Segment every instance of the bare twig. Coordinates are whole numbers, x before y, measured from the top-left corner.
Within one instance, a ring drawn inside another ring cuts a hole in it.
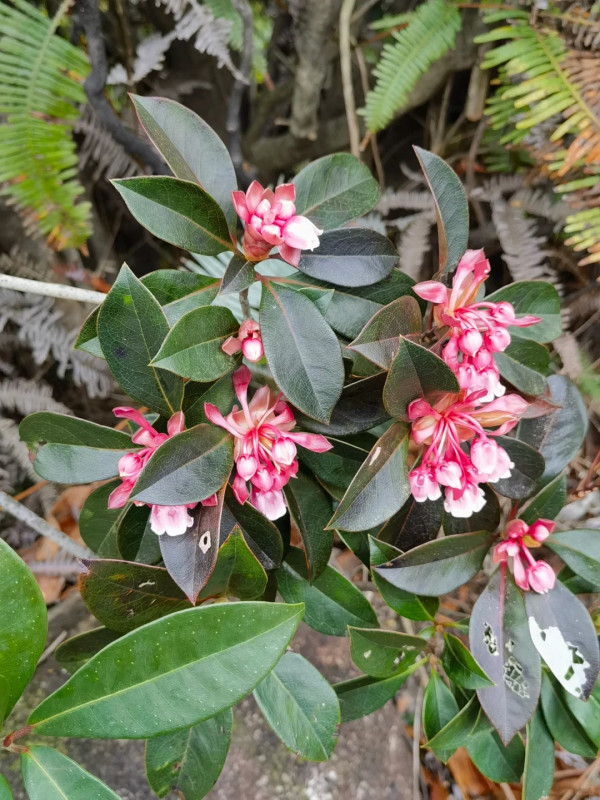
[[[422,800],[420,788],[421,767],[420,756],[420,738],[421,718],[424,690],[422,682],[419,686],[416,698],[415,705],[413,728],[412,768],[413,773],[412,790],[412,794],[413,800]]]
[[[466,184],[468,197],[471,197],[471,204],[479,226],[482,227],[485,223],[485,216],[483,212],[482,207],[478,200],[472,198],[473,191],[475,187],[475,162],[481,141],[486,125],[485,119],[482,119],[479,123],[476,130],[468,153],[466,169]]]
[[[349,132],[351,152],[356,158],[360,158],[360,136],[353,88],[351,54],[350,29],[350,22],[356,0],[343,0],[339,17],[339,39],[341,72],[344,101]]]
[[[370,139],[370,144],[374,163],[381,191],[385,188],[385,176],[378,146],[376,133]],[[355,48],[355,54],[360,74],[363,93],[365,100],[369,89],[368,74],[365,59],[362,50]]]
[[[89,303],[96,305],[102,302],[106,298],[106,294],[91,290],[74,287],[63,284],[37,281],[4,274],[0,274],[0,288],[9,289],[22,292],[36,294],[63,299],[69,299]]]
[[[244,289],[239,294],[239,298],[242,311],[244,319],[251,319],[252,317],[251,310],[248,297],[248,289]]]
[[[232,0],[232,4],[241,17],[243,25],[243,34],[242,51],[239,69],[239,76],[236,77],[230,93],[226,126],[229,137],[229,150],[238,178],[243,178],[243,156],[241,146],[241,111],[244,89],[249,84],[252,67],[253,45],[253,21],[252,10],[248,0]]]

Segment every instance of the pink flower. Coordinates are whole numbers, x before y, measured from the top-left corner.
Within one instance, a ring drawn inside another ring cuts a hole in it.
[[[449,340],[442,354],[443,358],[455,373],[461,388],[471,391],[485,390],[487,399],[503,395],[505,390],[499,379],[499,372],[493,357],[494,353],[504,351],[512,341],[507,326],[526,327],[540,322],[540,318],[530,315],[517,319],[512,305],[504,301],[497,303],[477,299],[478,294],[490,271],[489,261],[485,257],[482,250],[468,250],[461,259],[453,278],[451,290],[438,281],[428,281],[416,284],[414,290],[419,296],[434,304],[434,319],[438,326],[449,326],[451,331]]]
[[[250,370],[244,366],[234,372],[233,381],[236,394],[242,409],[236,405],[225,418],[214,404],[205,403],[205,415],[211,422],[224,428],[235,437],[234,454],[236,473],[232,482],[232,488],[237,500],[242,504],[249,500],[265,516],[272,521],[287,513],[282,489],[297,472],[296,446],[300,445],[315,452],[325,452],[332,447],[325,437],[317,434],[294,432],[295,420],[292,410],[281,398],[281,394],[273,394],[267,386],[260,387],[248,403],[247,394],[251,376]]]
[[[183,412],[177,412],[171,416],[167,424],[167,434],[157,432],[143,415],[137,410],[127,407],[117,407],[113,412],[117,417],[129,419],[140,427],[132,436],[132,442],[144,445],[143,449],[124,455],[118,462],[119,475],[122,480],[121,484],[109,495],[108,508],[113,509],[122,507],[128,502],[139,475],[157,448],[169,438],[181,432],[186,427]],[[188,509],[194,508],[198,503],[173,506],[163,506],[133,502],[137,505],[149,505],[151,509],[150,522],[152,530],[159,535],[166,533],[171,536],[181,535],[193,524],[193,520],[188,514]],[[216,495],[203,500],[201,505],[216,505]]]
[[[251,319],[246,319],[241,325],[237,336],[227,338],[222,346],[222,350],[229,355],[233,355],[241,350],[245,358],[251,362],[257,362],[264,356],[264,352],[259,323]]]
[[[301,250],[313,249],[319,245],[319,237],[323,231],[319,229],[307,218],[295,214],[295,186],[291,184],[282,184],[273,191],[262,187],[257,181],[253,181],[246,193],[239,191],[232,192],[232,199],[235,209],[245,226],[243,249],[248,260],[259,261],[267,258],[272,248],[277,247],[282,258],[293,266],[298,266]]]
[[[539,520],[529,526],[521,520],[513,520],[507,526],[504,532],[504,540],[495,546],[493,553],[494,562],[506,563],[511,557],[515,583],[524,591],[531,589],[539,593],[544,593],[553,588],[556,578],[555,574],[551,567],[544,561],[536,561],[530,552],[530,548],[536,547],[549,536],[554,527],[554,523],[548,520]]]

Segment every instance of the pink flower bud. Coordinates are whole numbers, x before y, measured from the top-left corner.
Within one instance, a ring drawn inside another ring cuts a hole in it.
[[[528,535],[532,537],[536,542],[540,543],[546,540],[550,536],[556,524],[553,521],[544,519],[539,519],[529,527]]]
[[[135,453],[131,453],[121,457],[118,462],[118,468],[119,476],[124,479],[129,478],[135,480],[139,474],[143,466],[144,462],[141,456]]]
[[[242,341],[242,353],[247,360],[254,363],[260,361],[264,354],[264,350],[262,340],[259,338],[247,338]]]
[[[274,459],[281,464],[290,466],[296,457],[296,447],[293,441],[289,438],[285,437],[281,437],[273,443],[272,454]]]
[[[527,577],[529,585],[536,593],[545,593],[554,587],[556,578],[555,574],[551,567],[544,561],[537,561],[527,569]]]
[[[287,220],[282,230],[283,241],[290,247],[296,249],[307,249],[312,250],[319,245],[319,236],[324,232],[317,228],[309,219],[303,216],[294,216]]]

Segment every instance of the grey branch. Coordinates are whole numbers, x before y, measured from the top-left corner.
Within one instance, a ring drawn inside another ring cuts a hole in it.
[[[74,287],[64,284],[44,282],[22,278],[10,275],[0,274],[0,289],[7,289],[27,293],[35,294],[62,299],[68,299],[89,303],[96,305],[103,302],[107,294],[91,290]]]

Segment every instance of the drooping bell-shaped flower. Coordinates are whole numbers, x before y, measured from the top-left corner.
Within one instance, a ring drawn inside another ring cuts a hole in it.
[[[241,350],[245,358],[251,362],[258,362],[264,356],[264,351],[259,324],[251,319],[246,319],[241,325],[237,336],[232,336],[226,339],[222,346],[222,350],[229,355],[233,355]]]
[[[556,576],[549,564],[542,560],[535,560],[529,549],[537,547],[549,536],[555,526],[551,520],[540,519],[529,526],[522,520],[512,520],[505,529],[503,540],[494,547],[493,558],[496,563],[505,563],[511,560],[514,579],[518,587],[525,591],[531,589],[538,593],[545,593],[554,587]]]

